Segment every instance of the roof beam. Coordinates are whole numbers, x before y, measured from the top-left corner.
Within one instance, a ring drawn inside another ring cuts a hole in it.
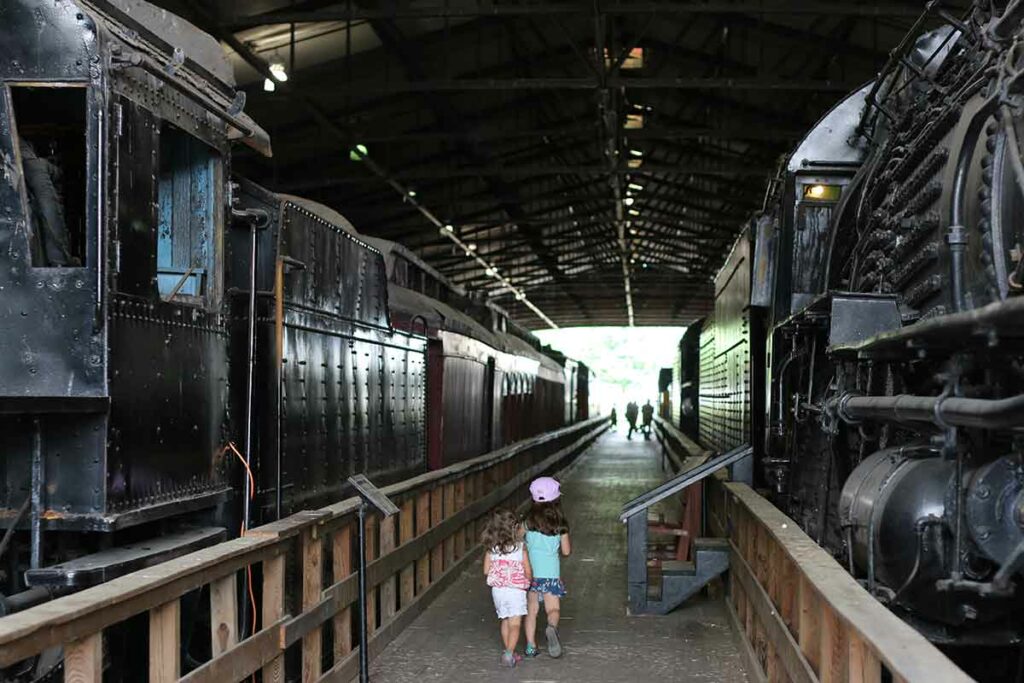
[[[410,83],[432,83],[419,60],[407,47],[404,35],[391,18],[371,19],[371,26],[385,47],[399,58]],[[505,184],[500,175],[485,175],[484,181],[513,221],[524,215],[514,187]],[[439,90],[435,88],[422,89],[428,104],[434,112],[440,126],[446,129],[455,129],[461,125],[461,116],[452,103],[438,95]],[[565,276],[559,271],[557,262],[546,249],[538,233],[528,226],[523,226],[519,228],[527,236],[539,259],[549,271],[556,282],[565,287]],[[459,146],[461,153],[483,167],[491,162],[487,152],[472,142],[463,141]],[[587,317],[588,312],[582,299],[575,298],[580,310]]]
[[[630,90],[652,89],[671,90],[693,90],[764,91],[777,92],[798,91],[847,93],[858,87],[861,83],[815,79],[696,77],[680,76],[651,78],[635,77],[621,77],[609,79],[607,86],[592,78],[554,78],[546,77],[524,78],[479,78],[388,81],[365,79],[355,80],[345,85],[360,93],[418,93],[491,91],[506,92],[517,90],[597,90],[607,87]]]
[[[879,2],[859,4],[808,0],[773,0],[762,2],[726,2],[681,3],[673,0],[630,2],[606,0],[572,2],[514,3],[439,1],[432,4],[389,3],[383,6],[349,4],[349,8],[301,11],[284,10],[253,15],[237,15],[221,20],[221,27],[235,31],[268,24],[413,18],[469,18],[585,14],[661,14],[688,15],[708,14],[793,15],[819,15],[873,17],[918,17],[923,11],[922,7],[893,2]]]

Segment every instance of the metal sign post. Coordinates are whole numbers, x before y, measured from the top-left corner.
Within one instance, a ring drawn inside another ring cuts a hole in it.
[[[366,539],[365,526],[367,509],[372,505],[385,519],[399,512],[399,508],[363,475],[359,474],[349,478],[348,483],[353,486],[361,500],[358,513],[359,527],[358,532],[359,554],[359,599],[360,621],[360,683],[369,683],[368,667],[368,641],[366,573]]]

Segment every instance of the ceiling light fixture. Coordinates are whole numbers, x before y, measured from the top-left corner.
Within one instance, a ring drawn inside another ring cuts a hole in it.
[[[356,144],[349,152],[349,158],[353,161],[361,161],[364,157],[368,156],[368,148],[362,144]]]
[[[279,82],[286,82],[288,78],[284,62],[279,57],[275,57],[269,64],[269,70],[274,79]]]
[[[628,195],[625,199],[624,197],[623,203],[627,206],[632,206],[634,202],[635,201],[633,197],[629,196]]]
[[[629,151],[630,155],[637,157],[642,157],[644,153],[640,150],[634,149],[630,149]]]

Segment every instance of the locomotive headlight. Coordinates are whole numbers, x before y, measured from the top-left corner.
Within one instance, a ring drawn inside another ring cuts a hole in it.
[[[840,185],[814,184],[803,185],[803,198],[807,200],[820,201],[836,201],[840,198],[842,189]]]

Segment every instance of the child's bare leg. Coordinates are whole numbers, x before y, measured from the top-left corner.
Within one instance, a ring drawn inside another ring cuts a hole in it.
[[[557,628],[560,620],[560,597],[545,593],[544,596],[544,603],[547,625]]]
[[[507,618],[502,618],[504,619],[500,619],[500,628],[502,643],[504,644],[507,642],[508,638],[509,623]]]
[[[504,635],[504,640],[505,650],[509,652],[514,652],[518,644],[520,636],[522,617],[518,616],[514,616],[503,620],[503,626],[507,626]]]
[[[537,618],[540,608],[538,594],[530,590],[527,595],[527,606],[528,612],[525,621],[526,640],[528,645],[536,645],[536,630]]]

